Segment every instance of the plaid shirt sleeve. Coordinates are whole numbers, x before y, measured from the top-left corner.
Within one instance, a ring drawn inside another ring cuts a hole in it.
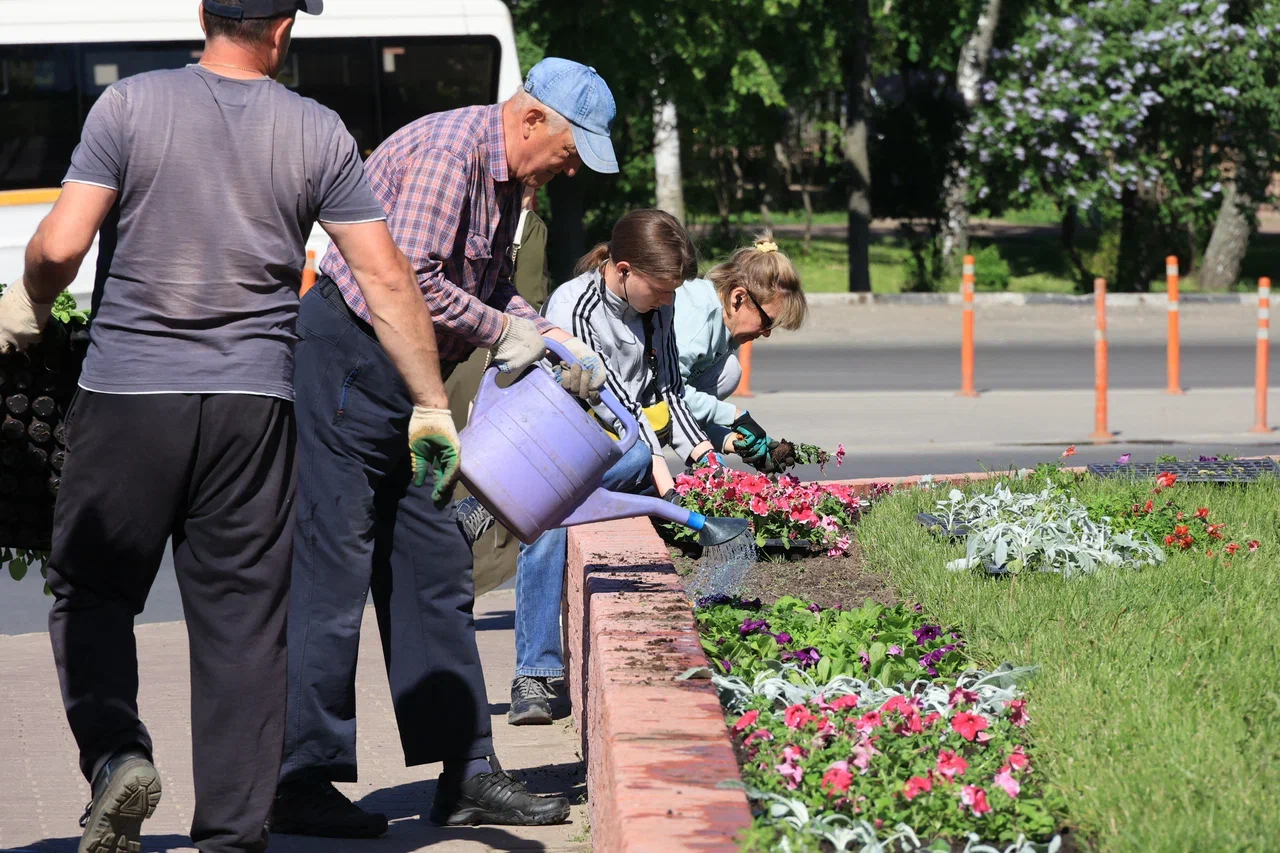
[[[504,252],[500,269],[494,290],[487,301],[488,305],[500,311],[533,320],[540,333],[544,334],[558,328],[542,316],[522,297],[518,293],[513,281],[514,265],[511,252]],[[519,206],[515,205],[513,210],[504,211],[504,215],[514,215],[519,220]]]
[[[467,162],[448,152],[432,149],[423,152],[420,158],[407,164],[395,208],[389,216],[388,224],[399,246],[415,270],[425,299],[437,329],[458,336],[474,346],[490,348],[496,344],[503,327],[503,313],[490,306],[445,277],[444,265],[452,257],[461,214],[469,203],[470,170]]]

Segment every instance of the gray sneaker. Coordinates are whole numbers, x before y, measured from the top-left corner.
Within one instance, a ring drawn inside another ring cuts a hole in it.
[[[469,547],[474,547],[474,543],[488,530],[496,524],[496,520],[489,511],[472,496],[468,496],[457,503],[457,523]]]
[[[117,753],[102,767],[92,783],[92,798],[79,822],[84,831],[78,847],[78,853],[141,853],[141,823],[153,815],[161,798],[161,782],[149,755],[140,748],[130,748]]]
[[[509,724],[514,726],[527,725],[548,725],[553,722],[550,702],[556,695],[547,678],[527,676],[517,676],[512,683],[510,707],[508,717]]]

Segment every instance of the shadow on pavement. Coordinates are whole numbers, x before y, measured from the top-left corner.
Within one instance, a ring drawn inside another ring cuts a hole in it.
[[[514,630],[515,624],[515,610],[500,610],[487,613],[475,620],[476,631],[501,630]]]

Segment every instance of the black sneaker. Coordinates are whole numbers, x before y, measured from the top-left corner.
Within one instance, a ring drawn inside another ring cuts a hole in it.
[[[84,830],[77,853],[140,853],[141,827],[144,820],[153,816],[161,798],[161,782],[150,757],[143,749],[134,747],[118,752],[109,759],[96,776],[91,787],[92,797],[79,823]]]
[[[512,682],[510,707],[508,717],[509,724],[514,726],[527,725],[548,725],[553,722],[550,701],[556,695],[547,678],[527,676],[517,676]]]
[[[268,823],[268,830],[273,833],[336,838],[375,838],[384,834],[389,826],[385,814],[366,812],[352,802],[328,781],[308,780],[292,780],[280,783]]]
[[[488,510],[473,496],[468,496],[457,503],[457,523],[469,547],[473,547],[481,535],[496,524],[496,520]]]
[[[488,824],[518,826],[537,826],[561,823],[567,820],[571,808],[566,798],[544,798],[529,794],[524,785],[501,769],[495,757],[488,759],[495,772],[480,774],[460,783],[447,781],[444,775],[440,777],[435,798],[429,816],[433,823],[443,826],[459,826]]]

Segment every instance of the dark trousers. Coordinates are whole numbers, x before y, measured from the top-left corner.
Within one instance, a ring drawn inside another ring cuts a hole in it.
[[[453,506],[434,507],[430,484],[412,487],[406,432],[412,404],[402,380],[370,329],[347,309],[331,281],[323,279],[301,300],[295,379],[298,407],[300,469],[289,637],[288,718],[281,780],[305,777],[347,782],[357,780],[355,678],[361,618],[371,588],[406,766],[483,757],[492,753],[490,718],[473,617],[474,594],[471,553],[457,526]]]
[[[90,781],[113,752],[135,743],[152,752],[151,737],[137,714],[138,671],[133,620],[143,609],[170,535],[189,639],[195,808],[190,836],[205,853],[264,850],[268,841],[264,828],[277,783],[285,711],[286,633],[296,472],[293,403],[275,398],[245,395],[110,395],[80,390],[69,414],[70,455],[62,476],[47,580],[55,597],[48,623],[68,721],[79,747],[81,769]]]

